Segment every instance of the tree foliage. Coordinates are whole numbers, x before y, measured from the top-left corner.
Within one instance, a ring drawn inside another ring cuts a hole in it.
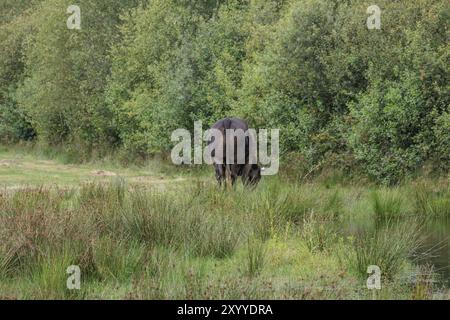
[[[170,134],[176,128],[192,129],[194,121],[201,120],[206,127],[224,116],[242,116],[255,127],[281,128],[281,151],[300,153],[310,166],[331,165],[360,170],[380,182],[393,183],[429,164],[435,169],[448,170],[450,160],[449,131],[449,3],[441,0],[381,0],[376,3],[381,9],[381,29],[369,30],[366,25],[368,2],[360,0],[201,0],[106,1],[78,0],[82,16],[82,30],[70,30],[66,27],[68,0],[43,0],[39,1],[4,1],[0,29],[0,130],[2,142],[36,138],[43,142],[83,151],[86,156],[109,148],[120,149],[130,156],[167,152],[171,147]]]

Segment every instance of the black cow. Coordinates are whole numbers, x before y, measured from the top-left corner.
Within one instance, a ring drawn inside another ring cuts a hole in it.
[[[223,148],[222,157],[224,158],[220,162],[215,151],[210,152],[213,159],[215,170],[216,178],[220,186],[224,182],[230,182],[233,186],[238,176],[240,176],[244,185],[249,186],[255,186],[261,178],[261,168],[256,164],[249,163],[250,152],[250,139],[254,139],[256,137],[246,136],[245,139],[245,159],[244,163],[238,163],[237,151],[238,143],[236,137],[234,140],[234,163],[227,163],[226,158],[227,143],[226,142],[226,130],[229,129],[236,130],[240,129],[247,133],[248,125],[244,120],[236,118],[225,118],[215,123],[212,127],[212,129],[216,129],[220,131],[222,136],[221,137]],[[214,138],[211,138],[207,145],[209,145],[214,142]]]

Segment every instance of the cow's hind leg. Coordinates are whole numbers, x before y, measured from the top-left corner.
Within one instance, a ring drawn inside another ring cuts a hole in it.
[[[215,169],[216,180],[218,181],[219,187],[221,187],[223,182],[224,182],[226,177],[225,176],[225,166],[222,164],[216,164],[214,165]]]
[[[241,169],[240,165],[231,165],[231,183],[234,189],[235,189],[236,185],[236,181],[240,173]]]
[[[226,188],[230,190],[231,190],[234,185],[236,178],[236,172],[235,174],[233,165],[225,165],[225,172]]]

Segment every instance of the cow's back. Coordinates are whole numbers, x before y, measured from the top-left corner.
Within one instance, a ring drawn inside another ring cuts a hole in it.
[[[256,140],[252,141],[249,139],[256,139],[248,130],[249,130],[247,122],[241,119],[235,118],[226,118],[218,121],[213,125],[211,129],[215,129],[221,132],[221,135],[211,137],[208,146],[214,149],[210,150],[214,165],[216,174],[216,178],[221,186],[223,181],[229,179],[233,186],[237,176],[241,176],[244,185],[255,185],[260,180],[261,174],[261,170],[258,165],[249,160],[254,158],[250,154],[250,152],[256,152],[256,150],[250,151],[250,141],[252,146],[256,146]],[[226,131],[228,130],[241,130],[245,133],[244,156],[244,163],[237,161],[238,155],[237,148],[242,147],[241,145],[238,146],[237,138],[235,135],[233,145],[234,161],[231,163],[227,163],[227,146]],[[222,156],[216,154],[213,144],[214,141],[214,146],[220,146],[222,143]],[[222,141],[215,141],[216,138]]]
[[[247,122],[241,119],[237,118],[225,118],[216,122],[212,127],[212,128],[220,131],[222,135],[220,139],[222,140],[223,148],[223,153],[222,155],[223,159],[223,163],[226,163],[226,148],[227,150],[226,141],[226,130],[238,130],[240,129],[245,132],[248,130],[248,126]],[[245,139],[245,158],[248,159],[249,145],[248,136]],[[237,141],[235,137],[234,142],[234,152],[235,164],[237,164],[237,156],[236,152],[237,148]],[[211,156],[216,157],[214,149]],[[213,140],[210,140],[208,144],[212,143]]]
[[[218,121],[212,126],[213,129],[217,129],[224,133],[226,129],[242,129],[243,131],[247,131],[248,129],[248,125],[244,120],[237,118],[226,118]]]

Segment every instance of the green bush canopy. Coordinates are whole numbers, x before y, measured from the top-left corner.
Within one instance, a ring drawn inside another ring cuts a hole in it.
[[[173,145],[169,137],[175,128],[192,129],[194,121],[201,120],[206,127],[224,116],[245,117],[255,128],[280,128],[282,154],[298,153],[310,167],[327,164],[348,170],[358,170],[380,182],[395,182],[427,165],[434,170],[448,170],[450,159],[449,38],[450,2],[442,0],[379,0],[381,29],[369,29],[366,23],[371,14],[366,11],[373,2],[360,0],[155,0],[149,1],[127,0],[78,0],[81,11],[81,30],[69,30],[67,9],[72,1],[64,0],[19,1],[3,0],[0,6],[0,140],[4,143],[14,143],[23,140],[35,140],[51,146],[62,146],[90,155],[107,150],[121,150],[129,156],[143,156],[169,151]]]

